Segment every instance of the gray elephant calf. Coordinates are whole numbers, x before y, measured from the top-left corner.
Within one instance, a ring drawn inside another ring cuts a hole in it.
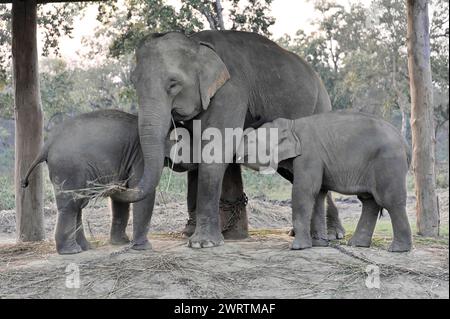
[[[43,161],[47,161],[51,181],[54,186],[58,213],[55,237],[57,251],[61,254],[74,254],[89,249],[89,244],[85,237],[82,224],[82,209],[88,204],[89,196],[84,197],[74,196],[73,190],[85,189],[88,193],[95,185],[103,185],[124,182],[124,186],[131,187],[136,186],[143,172],[143,157],[139,141],[137,117],[130,114],[115,110],[103,110],[84,114],[65,121],[51,133],[45,144],[41,153],[32,165],[22,183],[23,188],[27,186],[29,176],[35,167]],[[149,195],[143,200],[133,204],[133,249],[144,249],[151,248],[147,236],[151,216],[154,200],[154,196]],[[111,244],[124,244],[130,242],[125,232],[129,217],[129,204],[116,201],[113,194],[111,198],[112,218],[110,237]]]
[[[327,191],[335,191],[340,193],[358,196],[362,203],[362,213],[355,232],[349,243],[354,246],[369,247],[378,215],[384,207],[389,213],[393,228],[393,241],[388,250],[396,252],[410,251],[412,243],[411,231],[406,212],[406,178],[411,158],[410,149],[395,127],[383,120],[367,114],[340,111],[320,114],[293,120],[279,118],[262,126],[256,130],[246,133],[238,151],[239,160],[256,169],[269,165],[276,169],[277,165],[291,171],[294,176],[292,195],[293,223],[295,237],[292,248],[297,249],[308,248],[326,241],[326,224],[323,204]],[[278,132],[278,152],[272,152],[269,162],[262,162],[258,159],[251,164],[251,150],[261,149],[267,152],[271,147],[268,135],[263,135],[263,129],[275,128]],[[311,224],[315,225],[316,234],[310,234]]]

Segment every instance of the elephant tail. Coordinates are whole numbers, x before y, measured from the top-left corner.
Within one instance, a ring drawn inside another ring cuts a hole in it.
[[[28,180],[30,175],[35,168],[41,163],[47,160],[48,152],[50,143],[46,143],[31,165],[27,172],[25,176],[21,181],[21,186],[22,188],[26,188],[28,186],[29,182]]]

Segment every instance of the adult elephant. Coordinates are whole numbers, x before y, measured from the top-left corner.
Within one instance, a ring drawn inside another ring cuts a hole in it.
[[[144,39],[136,50],[136,66],[133,76],[139,103],[139,134],[145,162],[144,175],[136,188],[117,194],[116,198],[126,202],[138,201],[155,190],[160,178],[164,164],[164,142],[173,121],[182,121],[189,126],[193,119],[201,120],[202,130],[213,126],[224,133],[225,128],[242,128],[257,126],[280,117],[293,119],[331,110],[331,103],[325,88],[319,77],[307,63],[296,55],[283,49],[265,37],[253,33],[232,31],[203,31],[189,37],[177,32],[151,35]],[[243,194],[240,166],[223,163],[200,163],[197,172],[188,175],[188,204],[190,212],[197,211],[195,233],[189,239],[189,246],[196,248],[219,246],[223,243],[219,215],[219,203],[222,190],[222,198],[232,202]],[[328,224],[333,234],[342,232],[335,207],[330,198]],[[142,239],[148,234],[141,233]]]

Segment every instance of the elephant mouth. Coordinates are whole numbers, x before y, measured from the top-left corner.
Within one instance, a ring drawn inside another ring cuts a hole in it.
[[[197,108],[194,110],[195,111],[188,114],[181,114],[177,109],[173,109],[172,114],[173,119],[178,122],[188,121],[196,117],[201,111],[201,110]]]

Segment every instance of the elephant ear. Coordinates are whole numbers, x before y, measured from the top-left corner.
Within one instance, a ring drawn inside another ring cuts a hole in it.
[[[271,162],[271,166],[275,169],[277,168],[278,164],[282,161],[296,157],[302,155],[302,148],[301,141],[300,137],[296,134],[295,125],[294,127],[295,122],[294,120],[284,119],[278,119],[273,122],[274,126],[278,128],[278,142],[277,153],[273,154],[278,158],[273,158]]]
[[[199,82],[202,106],[205,111],[208,107],[211,99],[216,93],[227,81],[230,77],[228,70],[221,58],[215,52],[211,44],[200,42],[200,45],[198,55],[200,71],[199,72]]]

